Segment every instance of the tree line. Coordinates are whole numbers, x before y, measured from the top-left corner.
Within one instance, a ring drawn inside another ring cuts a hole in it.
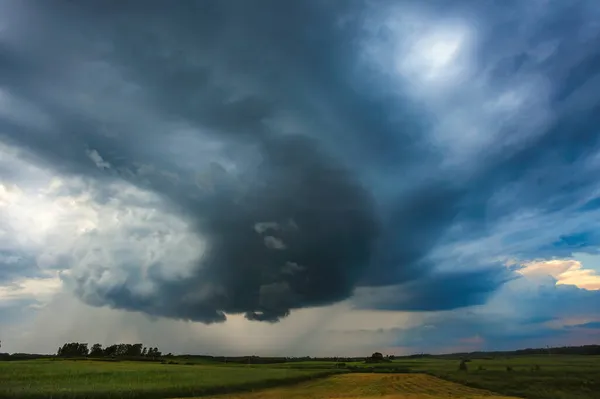
[[[88,348],[88,343],[70,342],[72,343],[66,343],[60,347],[57,352],[58,357],[137,357],[145,357],[154,358],[162,356],[162,354],[157,347],[144,347],[142,343],[130,344],[125,344],[123,343],[110,345],[104,348],[100,343],[93,344],[91,348]]]
[[[173,354],[162,355],[157,347],[145,347],[141,344],[114,344],[104,348],[99,344],[94,344],[90,349],[87,343],[72,342],[65,344],[58,349],[57,357],[94,357],[111,359],[118,358],[135,358],[141,360],[156,360],[160,357],[169,357]],[[514,351],[478,352],[446,354],[433,355],[424,353],[406,356],[396,356],[396,359],[407,358],[471,359],[507,357],[511,356],[534,355],[600,355],[600,345],[586,345],[582,346],[534,348],[523,349]],[[308,356],[298,357],[275,357],[241,356],[233,357],[202,355],[181,355],[177,357],[185,360],[200,359],[219,362],[255,364],[292,362],[316,360],[321,361],[349,362],[367,360],[363,357],[312,357]],[[0,361],[24,360],[57,356],[55,355],[23,353],[0,353]],[[384,356],[377,351],[369,359],[381,360],[382,357],[393,361],[394,355]]]
[[[486,358],[508,357],[515,356],[546,355],[590,355],[595,356],[600,355],[600,345],[585,345],[581,346],[570,346],[556,347],[534,348],[521,349],[512,351],[482,351],[446,354],[440,355],[423,354],[406,356],[408,358],[421,358],[426,357],[445,358],[458,359],[467,358],[471,359]]]

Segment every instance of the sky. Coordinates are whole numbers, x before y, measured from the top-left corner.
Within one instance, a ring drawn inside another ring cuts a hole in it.
[[[3,0],[0,4],[0,337],[3,352],[54,353],[63,342],[143,343],[166,352],[222,355],[361,356],[377,351],[395,355],[591,344],[600,340],[600,48],[600,4],[595,0],[420,1],[352,0],[343,1],[213,0],[172,2],[153,0],[97,1]]]

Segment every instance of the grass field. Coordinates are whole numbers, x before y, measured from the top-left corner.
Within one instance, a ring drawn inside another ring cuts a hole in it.
[[[0,362],[0,398],[22,399],[47,398],[165,398],[169,397],[203,395],[242,389],[266,387],[305,380],[314,376],[331,374],[331,371],[315,370],[271,369],[248,367],[227,367],[196,365],[189,366],[142,362],[118,362],[33,360],[35,361],[22,361]]]
[[[105,398],[163,398],[205,396],[227,393],[223,398],[273,399],[278,398],[399,398],[474,398],[478,397],[497,398],[515,397],[531,399],[600,399],[600,356],[535,356],[486,359],[475,359],[468,363],[468,372],[458,371],[459,360],[429,358],[415,359],[398,359],[391,363],[369,364],[362,362],[346,362],[347,369],[335,369],[336,362],[313,361],[258,365],[202,362],[186,365],[190,359],[174,357],[168,361],[182,364],[164,364],[148,362],[124,362],[53,360],[10,361],[0,363],[0,398],[23,399],[52,398],[56,399]],[[383,374],[394,370],[404,370],[406,374]],[[337,374],[324,379],[316,378],[331,374]],[[250,394],[233,393],[254,390]]]
[[[458,362],[440,361],[423,362],[412,366],[412,370],[422,370],[445,379],[510,395],[533,399],[600,399],[600,356],[543,356],[513,357],[506,359],[474,360],[468,363],[468,372],[459,372],[457,368]],[[540,367],[539,371],[532,370],[536,365]],[[513,371],[507,371],[507,366],[511,367]]]
[[[540,356],[532,356],[486,359],[475,359],[468,363],[468,372],[462,372],[458,371],[459,360],[451,360],[430,358],[416,359],[397,359],[393,363],[371,364],[357,363],[348,365],[360,368],[365,367],[376,369],[396,368],[413,372],[430,374],[441,378],[470,386],[484,389],[510,396],[521,397],[531,399],[600,399],[600,356],[573,356],[565,355],[547,356]],[[308,368],[308,362],[299,367]],[[317,367],[324,368],[323,364],[319,363]],[[533,370],[537,364],[540,370]],[[507,367],[511,367],[513,371],[507,371]],[[285,368],[290,365],[280,365]]]
[[[458,360],[430,358],[412,359],[398,359],[391,363],[367,364],[360,362],[346,364],[359,370],[371,368],[375,371],[390,369],[406,370],[412,373],[425,373],[473,387],[480,388],[507,395],[531,399],[600,399],[600,356],[557,355],[553,356],[542,355],[538,356],[506,357],[490,359],[475,359],[468,363],[468,372],[458,372]],[[309,369],[312,362],[302,362],[301,364],[287,363],[276,366],[281,368],[294,367]],[[314,368],[334,367],[335,363],[315,362]],[[537,364],[539,371],[532,370]],[[513,369],[507,372],[507,366]]]
[[[337,375],[292,386],[268,389],[254,392],[214,396],[210,399],[322,399],[326,398],[331,399],[431,399],[435,398],[470,399],[511,399],[508,397],[500,396],[484,390],[470,388],[459,384],[446,381],[425,374],[368,374],[355,373],[351,374]]]

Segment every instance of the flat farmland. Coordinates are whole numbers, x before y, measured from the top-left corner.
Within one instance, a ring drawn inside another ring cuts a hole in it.
[[[146,399],[157,398],[187,397],[248,389],[253,389],[298,382],[332,373],[332,371],[257,368],[251,367],[225,367],[205,365],[182,365],[141,362],[62,361],[40,360],[20,361],[0,362],[0,398],[25,399],[51,398],[55,399],[104,398],[142,398]]]
[[[514,399],[513,397],[503,396],[484,390],[472,388],[424,374],[393,374],[353,373],[347,374],[330,376],[325,378],[302,383],[296,385],[235,394],[211,396],[211,399],[333,399],[429,399],[437,398],[458,399]]]
[[[358,398],[368,399],[469,398],[582,399],[600,399],[600,356],[538,356],[502,357],[473,359],[469,362],[467,371],[458,371],[458,359],[427,358],[419,359],[402,358],[378,364],[355,361],[348,362],[342,367],[335,362],[317,360],[268,364],[248,364],[212,361],[183,357],[171,357],[161,362],[45,359],[0,362],[0,398],[25,399],[52,398],[56,399],[113,398],[147,399],[197,397],[208,397],[224,399],[273,399],[277,398],[340,399]]]

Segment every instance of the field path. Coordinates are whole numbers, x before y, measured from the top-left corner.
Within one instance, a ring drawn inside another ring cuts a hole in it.
[[[354,373],[333,376],[291,386],[267,389],[253,392],[212,396],[213,399],[348,399],[427,399],[439,398],[446,399],[517,399],[512,397],[500,396],[488,391],[467,387],[463,385],[446,381],[435,377],[423,374],[364,374]]]

